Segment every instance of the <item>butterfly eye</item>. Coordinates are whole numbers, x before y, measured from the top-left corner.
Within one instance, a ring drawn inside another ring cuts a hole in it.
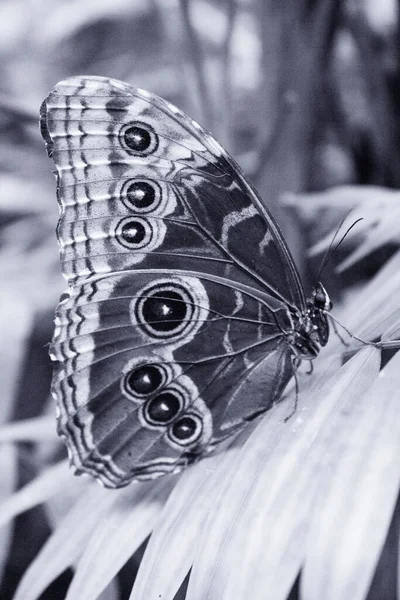
[[[120,131],[120,139],[123,146],[130,154],[141,156],[146,156],[155,152],[158,146],[158,139],[152,127],[147,124],[140,122],[126,124]]]
[[[156,209],[159,205],[161,201],[161,188],[154,182],[133,180],[129,180],[122,191],[122,197],[125,205],[129,208],[142,213],[147,213]]]
[[[121,220],[116,229],[116,238],[119,243],[125,247],[133,249],[138,249],[143,248],[149,245],[152,239],[153,235],[152,229],[149,223],[144,219],[139,218],[141,217],[133,218],[129,217]]]
[[[157,391],[165,381],[166,375],[163,368],[159,365],[153,364],[146,364],[138,367],[129,372],[125,377],[124,382],[124,388],[128,395],[141,396],[145,396]]]
[[[180,412],[184,401],[177,395],[176,391],[169,390],[165,390],[147,402],[144,408],[144,416],[146,420],[152,424],[161,425],[171,422]]]
[[[183,416],[170,426],[168,433],[169,436],[172,441],[182,446],[192,444],[198,440],[202,433],[202,421],[197,415],[191,414]]]
[[[314,302],[316,307],[318,308],[322,308],[325,306],[326,300],[326,294],[321,291],[317,291],[314,296]]]
[[[186,326],[190,325],[194,310],[194,303],[192,298],[188,295],[186,290],[177,286],[158,286],[148,291],[145,297],[140,298],[136,305],[135,315],[137,322],[141,324],[144,330],[153,337],[170,337],[182,333]]]
[[[319,282],[316,287],[313,293],[313,303],[315,307],[319,309],[328,311],[332,309],[332,304],[329,297],[327,292],[320,282]]]

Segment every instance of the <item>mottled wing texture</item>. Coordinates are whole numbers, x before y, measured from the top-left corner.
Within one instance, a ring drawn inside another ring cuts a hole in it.
[[[62,269],[71,289],[58,306],[51,354],[56,363],[52,389],[57,402],[59,432],[65,438],[77,472],[90,472],[108,487],[119,487],[135,479],[145,479],[177,471],[206,454],[278,400],[292,372],[292,349],[289,340],[293,327],[291,311],[304,311],[305,302],[295,267],[278,228],[232,159],[200,126],[176,108],[156,96],[114,80],[97,77],[77,77],[59,83],[42,105],[41,131],[57,169],[57,190],[60,209],[58,232]]]

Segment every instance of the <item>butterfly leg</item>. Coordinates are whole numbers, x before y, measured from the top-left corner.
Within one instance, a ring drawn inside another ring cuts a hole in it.
[[[309,363],[309,368],[306,372],[307,375],[311,375],[313,373],[314,367],[313,362],[310,358]]]
[[[292,364],[293,374],[295,381],[295,400],[292,409],[288,415],[283,419],[285,423],[289,421],[292,416],[296,413],[298,405],[299,391],[299,387],[297,374],[297,370],[301,361],[300,360],[297,356],[293,356],[292,359]]]
[[[344,346],[348,347],[351,344],[345,340],[344,339],[339,332],[336,322],[331,316],[332,315],[328,315],[330,318],[334,332]],[[351,336],[350,332],[346,332],[350,334]]]
[[[337,335],[344,346],[349,347],[351,344],[345,341],[339,333],[337,328],[337,324],[341,326],[351,338],[358,341],[364,345],[371,345],[377,347],[381,347],[379,343],[364,340],[355,335],[348,330],[343,324],[339,322],[330,315],[328,315],[331,320],[334,331],[336,335]]]

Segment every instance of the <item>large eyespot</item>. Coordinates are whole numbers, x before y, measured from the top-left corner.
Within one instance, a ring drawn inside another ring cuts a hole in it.
[[[169,423],[177,417],[183,406],[184,402],[184,398],[180,396],[176,390],[172,390],[164,389],[164,390],[151,399],[146,402],[143,408],[143,413],[145,420],[151,424],[157,425],[161,425]]]
[[[177,274],[166,278],[162,278],[150,281],[137,292],[130,305],[130,316],[132,324],[136,325],[138,331],[153,339],[167,340],[171,347],[175,348],[187,343],[201,329],[208,318],[209,310],[209,302],[207,293],[200,279],[187,276],[181,276]],[[149,279],[153,276],[149,273]]]
[[[141,213],[147,213],[155,211],[161,203],[161,188],[156,182],[147,180],[128,180],[121,191],[121,196],[124,203],[128,208]]]
[[[186,446],[198,441],[201,437],[203,428],[201,418],[197,415],[187,413],[173,423],[168,429],[168,435],[172,442],[181,446]]]
[[[116,240],[123,246],[132,249],[140,249],[146,247],[151,243],[153,236],[153,231],[151,226],[147,220],[139,217],[128,217],[121,220],[117,226],[116,231]]]
[[[158,338],[166,338],[176,336],[184,331],[191,323],[195,310],[195,303],[192,297],[184,287],[176,283],[169,284],[157,284],[143,291],[135,306],[135,317],[137,321],[148,335]]]
[[[146,123],[140,122],[139,121],[126,124],[122,128],[119,135],[121,143],[125,150],[127,150],[129,154],[140,156],[146,156],[155,152],[158,146],[158,137],[151,126]]]
[[[131,396],[146,396],[155,392],[165,383],[167,376],[165,369],[162,365],[156,364],[143,364],[138,366],[126,374],[123,383],[123,389]]]

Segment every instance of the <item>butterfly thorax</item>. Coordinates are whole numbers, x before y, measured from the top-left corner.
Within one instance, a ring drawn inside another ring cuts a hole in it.
[[[329,337],[329,326],[327,314],[332,309],[332,303],[327,292],[319,281],[312,292],[311,297],[307,301],[306,310],[295,315],[291,344],[295,352],[298,359],[314,359],[318,354],[321,346],[325,346]]]

